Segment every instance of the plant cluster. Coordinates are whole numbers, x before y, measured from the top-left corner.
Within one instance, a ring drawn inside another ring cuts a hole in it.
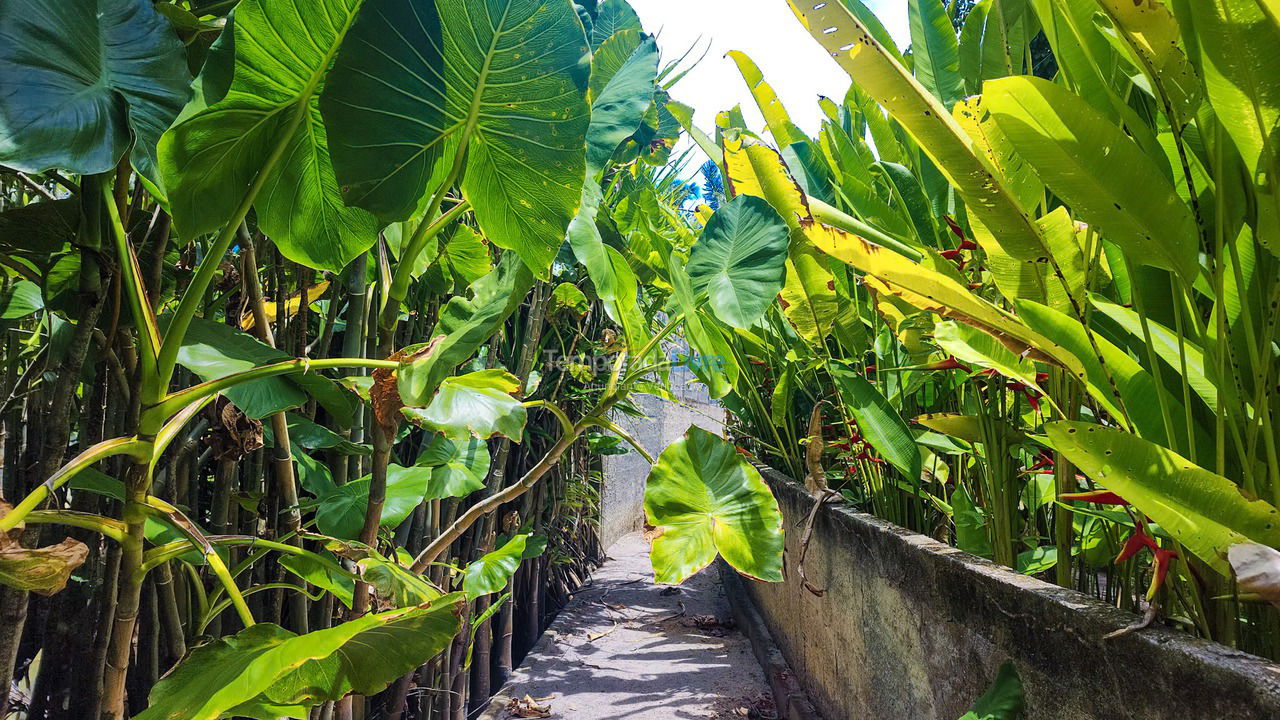
[[[5,458],[0,521],[0,710],[29,718],[462,718],[485,698],[596,558],[597,457],[634,443],[613,421],[637,391],[671,397],[664,341],[685,322],[652,287],[637,247],[665,248],[684,221],[668,161],[681,128],[666,106],[683,59],[667,63],[624,0],[256,0],[197,2],[19,0],[0,7],[0,136]],[[658,579],[677,583],[722,554],[757,578],[780,578],[782,520],[757,471],[722,438],[693,430],[657,459],[648,504]],[[609,357],[609,367],[541,362],[551,349],[556,357]]]
[[[812,138],[796,126],[754,62],[731,52],[768,128],[749,129],[737,107],[718,115],[713,137],[689,128],[722,173],[729,200],[709,220],[688,268],[696,284],[700,252],[720,267],[750,266],[751,286],[711,280],[699,323],[685,323],[694,349],[734,360],[720,372],[703,373],[715,396],[736,414],[736,437],[762,460],[820,490],[830,487],[870,511],[1021,571],[1082,590],[1202,635],[1270,657],[1280,657],[1280,585],[1280,322],[1280,189],[1278,12],[1270,0],[983,0],[959,18],[938,0],[909,0],[911,51],[903,52],[863,2],[791,1],[796,17],[854,82],[842,101],[821,98],[821,130]],[[716,252],[716,238],[727,223],[758,228]]]

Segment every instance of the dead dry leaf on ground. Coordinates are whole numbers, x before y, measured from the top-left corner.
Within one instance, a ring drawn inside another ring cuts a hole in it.
[[[513,718],[552,718],[550,701],[551,697],[533,698],[527,695],[522,698],[513,698],[508,702],[507,710]]]

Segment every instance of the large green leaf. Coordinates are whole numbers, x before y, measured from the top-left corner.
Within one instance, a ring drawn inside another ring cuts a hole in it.
[[[846,408],[855,420],[862,435],[871,446],[910,482],[915,483],[920,479],[922,460],[911,431],[899,412],[889,402],[879,390],[859,374],[848,368],[840,366],[831,366],[831,373],[836,382]]]
[[[1250,496],[1228,479],[1197,466],[1174,452],[1120,430],[1079,422],[1060,421],[1045,425],[1049,441],[1068,460],[1101,486],[1118,494],[1155,522],[1185,547],[1224,575],[1231,575],[1227,552],[1232,545],[1249,541],[1280,548],[1280,510],[1262,500]]]
[[[672,300],[676,309],[684,314],[684,335],[692,351],[712,362],[700,362],[693,365],[693,370],[706,385],[711,398],[718,399],[730,393],[738,376],[739,369],[726,342],[709,318],[706,322],[699,312],[699,307],[686,270],[677,253],[673,252],[668,259],[669,276],[673,289]]]
[[[166,133],[160,143],[160,163],[177,229],[187,237],[214,231],[230,218],[254,185],[261,184],[254,203],[259,226],[288,258],[314,268],[336,272],[374,243],[377,226],[375,218],[364,210],[344,206],[330,159],[326,128],[319,111],[318,97],[328,69],[359,9],[362,0],[245,0],[236,6],[234,24],[234,77],[223,99],[185,118]],[[278,157],[262,176],[263,164]]]
[[[491,460],[486,442],[474,436],[454,440],[441,433],[437,433],[416,461],[415,465],[431,468],[432,472],[425,499],[438,499],[452,497],[463,497],[484,487]]]
[[[643,121],[645,112],[652,103],[658,64],[657,46],[652,38],[645,38],[635,30],[621,32],[605,41],[592,61],[591,79],[592,116],[586,139],[586,173],[579,210],[568,228],[567,237],[575,255],[585,266],[609,317],[623,327],[629,345],[639,346],[644,324],[637,311],[633,274],[625,265],[618,266],[604,242],[597,220],[604,200],[600,185],[604,168],[620,143],[633,135]],[[616,64],[619,57],[626,57],[621,64]]]
[[[154,10],[151,0],[6,0],[0,7],[0,76],[5,79],[0,98],[0,164],[31,173],[58,167],[83,175],[111,171],[125,151],[132,149],[131,160],[142,173],[155,178],[155,145],[191,95],[185,50],[168,21]]]
[[[964,95],[957,36],[943,0],[909,0],[908,7],[912,54],[916,76],[922,85],[928,89],[949,109]]]
[[[598,182],[600,172],[619,145],[636,132],[653,100],[658,64],[658,51],[655,39],[627,32],[610,39],[601,49],[602,59],[606,61],[620,52],[613,51],[613,46],[634,47],[624,63],[616,69],[609,64],[597,65],[593,59],[590,79],[591,95],[591,116],[586,138],[586,166],[589,181]]]
[[[774,209],[762,198],[741,194],[723,206],[712,216],[692,250],[686,270],[695,291],[706,296],[715,315],[732,326],[746,329],[755,324],[773,302],[785,282],[789,232],[787,225]]]
[[[329,494],[321,498],[316,514],[317,526],[321,533],[332,537],[351,540],[359,537],[367,510],[370,485],[370,477],[366,476],[337,487]],[[413,466],[405,467],[391,463],[387,470],[385,497],[380,523],[383,527],[394,528],[400,525],[426,497],[433,472],[430,468]]]
[[[626,0],[602,0],[597,5],[596,17],[592,27],[591,43],[593,48],[598,48],[617,32],[628,30],[642,31],[643,27],[637,15]]]
[[[431,603],[369,615],[330,628],[298,636],[274,624],[262,623],[197,648],[154,687],[149,698],[149,707],[134,720],[210,720],[233,715],[305,718],[305,708],[340,698],[351,692],[370,695],[380,691],[394,679],[427,661],[447,646],[457,632],[460,595],[448,595]]]
[[[423,407],[430,403],[441,382],[488,340],[523,301],[534,281],[529,269],[513,254],[506,254],[493,271],[472,285],[473,297],[454,296],[441,311],[440,319],[431,336],[440,338],[431,352],[403,367],[397,373],[398,390],[406,405],[413,407]]]
[[[1173,4],[1183,25],[1194,28],[1196,61],[1202,73],[1209,100],[1222,124],[1223,130],[1231,137],[1251,174],[1275,173],[1280,159],[1280,149],[1277,145],[1276,128],[1280,123],[1280,25],[1275,0],[1190,0]],[[1278,187],[1276,178],[1271,178],[1272,188]]]
[[[521,440],[527,415],[523,404],[511,394],[521,391],[520,380],[504,370],[490,369],[447,378],[440,385],[438,391],[427,407],[407,407],[402,411],[413,423],[442,433],[458,442],[464,442],[467,437],[475,436],[484,439],[500,434],[517,442]]]
[[[1025,707],[1025,696],[1023,684],[1012,661],[1006,661],[1001,667],[993,684],[975,703],[972,709],[958,720],[1020,720],[1024,717]]]
[[[484,595],[502,591],[518,568],[525,554],[526,546],[530,536],[526,533],[514,536],[500,548],[469,564],[464,571],[463,588],[468,599],[473,600]]]
[[[284,353],[231,326],[212,321],[196,318],[191,323],[177,357],[179,363],[207,382],[264,365],[294,359]],[[310,394],[341,422],[346,422],[354,413],[355,397],[328,378],[314,372],[287,377],[273,377],[258,379],[228,388],[223,393],[249,417],[260,418],[302,405]],[[168,315],[161,318],[162,327],[167,323]]]
[[[711,563],[718,553],[736,570],[754,578],[775,582],[782,581],[783,522],[776,500],[754,467],[728,442],[701,428],[692,425],[682,438],[669,445],[655,462],[646,482],[644,505],[648,524],[653,527],[651,557],[657,583],[678,584]]]
[[[448,175],[437,174],[437,164],[450,171],[466,159],[461,191],[472,204],[482,234],[498,246],[515,250],[536,273],[545,274],[578,207],[584,168],[583,138],[588,124],[584,59],[589,49],[573,5],[563,0],[369,0],[337,61],[324,100],[324,114],[334,138],[334,160],[348,200],[389,221],[408,219],[431,186]]]
[[[1059,344],[1078,358],[1086,371],[1085,387],[1098,404],[1115,418],[1126,414],[1137,433],[1150,440],[1166,441],[1166,433],[1156,393],[1166,393],[1165,402],[1176,408],[1175,416],[1181,416],[1181,402],[1162,388],[1157,387],[1151,374],[1126,352],[1095,332],[1086,330],[1082,324],[1067,315],[1041,304],[1026,300],[1016,302],[1020,318],[1032,328]],[[1113,391],[1111,381],[1116,384]],[[1091,344],[1089,334],[1093,335]]]
[[[1023,159],[1032,165],[1047,185],[1073,208],[1073,212],[1122,247],[1133,261],[1176,271],[1189,281],[1198,273],[1198,238],[1195,220],[1167,177],[1132,138],[1080,98],[1054,83],[1033,77],[1016,77],[987,82],[981,105]]]
[[[9,320],[23,318],[38,312],[44,308],[44,302],[40,287],[34,283],[26,280],[19,280],[0,292],[0,319]]]

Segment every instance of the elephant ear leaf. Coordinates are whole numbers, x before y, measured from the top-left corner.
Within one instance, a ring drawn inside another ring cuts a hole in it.
[[[197,648],[154,687],[149,698],[149,707],[134,720],[211,720],[232,716],[305,718],[307,708],[342,697],[351,692],[370,696],[384,689],[391,681],[428,661],[448,645],[458,631],[461,595],[444,596],[428,603],[366,616],[326,629],[298,636],[274,624],[262,623]]]
[[[260,227],[289,259],[315,269],[337,272],[376,241],[377,220],[362,209],[345,207],[331,164],[327,131],[319,110],[319,95],[328,71],[360,7],[360,0],[244,0],[234,10],[234,76],[223,99],[185,118],[166,133],[160,143],[160,163],[177,229],[187,237],[208,233],[222,226],[251,195]],[[217,64],[205,72],[226,72]]]
[[[642,25],[637,14],[626,0],[603,0],[598,4],[596,17],[592,26],[591,43],[593,48],[598,48],[612,36],[619,32],[627,30],[642,31]]]
[[[464,571],[463,588],[468,599],[473,600],[484,595],[502,591],[518,568],[524,556],[529,538],[529,534],[520,534],[513,537],[500,548],[469,564]]]
[[[455,0],[369,0],[336,62],[322,108],[333,139],[334,161],[348,202],[368,209],[384,221],[406,220],[415,212],[424,194],[460,176],[463,194],[471,202],[482,234],[500,247],[515,250],[534,272],[545,273],[563,241],[565,230],[577,209],[586,166],[582,138],[589,122],[585,58],[589,50],[583,28],[571,3],[546,0],[496,0],[484,3]]]
[[[500,434],[517,442],[521,440],[526,420],[526,411],[522,403],[511,394],[520,392],[521,386],[519,379],[504,370],[490,369],[447,378],[441,383],[435,396],[426,407],[405,407],[402,411],[414,423],[439,432],[458,442],[465,442],[468,437],[474,436],[484,439]]]
[[[177,116],[191,95],[185,50],[168,21],[155,10],[150,0],[6,0],[0,7],[0,71],[6,88],[0,95],[0,164],[31,173],[57,167],[79,174],[103,173],[114,167],[126,150],[132,149],[131,161],[145,175],[155,180],[155,147],[162,133]]]
[[[740,194],[712,216],[692,250],[687,269],[694,291],[706,295],[716,316],[732,326],[745,329],[755,324],[773,302],[785,282],[790,230],[784,220],[763,198]]]
[[[1181,544],[1225,576],[1230,576],[1229,550],[1234,545],[1251,542],[1280,548],[1280,510],[1262,500],[1249,496],[1228,479],[1195,465],[1172,451],[1121,430],[1078,422],[1060,421],[1045,425],[1052,446],[1095,482],[1123,498],[1159,525]]]
[[[718,554],[740,573],[765,581],[782,581],[783,522],[778,503],[756,469],[728,442],[699,427],[691,426],[682,438],[671,444],[656,461],[646,482],[644,506],[652,540],[651,558],[657,583],[679,584],[710,564]]]

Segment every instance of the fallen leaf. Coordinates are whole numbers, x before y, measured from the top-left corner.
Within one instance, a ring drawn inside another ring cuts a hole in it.
[[[549,701],[552,697],[540,698],[535,699],[527,695],[523,698],[512,698],[508,704],[507,711],[515,717],[524,718],[547,718],[552,717],[551,708]]]

